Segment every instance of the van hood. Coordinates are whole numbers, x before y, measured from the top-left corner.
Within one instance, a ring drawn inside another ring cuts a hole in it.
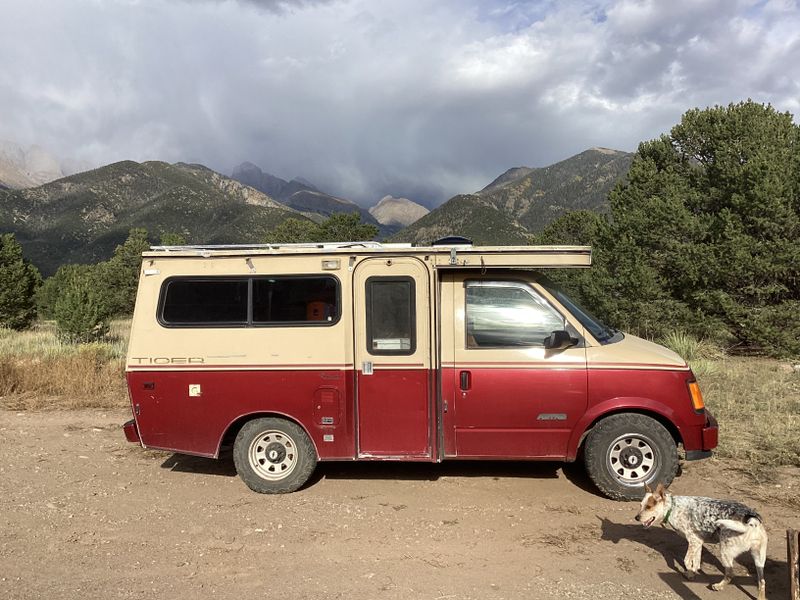
[[[621,341],[590,349],[588,358],[590,362],[607,364],[608,363],[625,365],[684,369],[688,368],[686,361],[679,355],[668,348],[630,334],[625,334]]]

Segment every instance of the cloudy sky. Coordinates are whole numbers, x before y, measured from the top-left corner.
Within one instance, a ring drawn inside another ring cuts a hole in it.
[[[435,205],[454,194],[477,190],[510,166],[545,166],[596,145],[634,151],[639,141],[667,132],[686,109],[753,99],[800,116],[800,2],[796,0],[543,0],[539,1],[459,0],[4,0],[0,1],[0,139],[42,145],[58,155],[103,164],[122,159],[200,162],[225,173],[244,160],[282,177],[303,176],[327,191],[370,204],[389,192]]]

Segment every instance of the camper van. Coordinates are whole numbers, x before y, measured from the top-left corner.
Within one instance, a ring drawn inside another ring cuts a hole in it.
[[[290,493],[304,485],[319,461],[582,460],[599,491],[614,499],[640,499],[644,483],[672,481],[680,461],[708,457],[717,444],[717,423],[705,408],[695,376],[682,358],[664,347],[611,328],[582,308],[546,277],[549,270],[591,267],[591,248],[573,246],[476,247],[457,237],[426,247],[369,242],[248,246],[156,247],[144,253],[125,371],[134,418],[123,425],[127,439],[144,447],[213,458],[231,447],[236,470],[246,485],[258,493]]]

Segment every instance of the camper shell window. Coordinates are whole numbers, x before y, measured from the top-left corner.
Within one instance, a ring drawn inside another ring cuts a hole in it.
[[[412,355],[416,350],[416,330],[415,283],[411,277],[369,277],[366,282],[367,352],[373,355]]]
[[[192,277],[173,277],[164,282],[161,290],[158,314],[158,321],[165,327],[257,327],[280,326],[327,326],[335,324],[340,319],[340,287],[338,279],[332,276],[281,276],[196,278]]]

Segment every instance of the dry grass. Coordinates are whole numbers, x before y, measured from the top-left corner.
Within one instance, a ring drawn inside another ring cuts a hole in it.
[[[18,333],[0,328],[0,407],[15,410],[33,410],[57,408],[105,408],[125,405],[127,401],[124,377],[124,358],[130,324],[128,320],[112,323],[111,333],[106,341],[87,344],[71,344],[59,340],[52,323],[43,323],[28,331]]]
[[[800,466],[800,373],[789,363],[760,358],[729,357],[715,362],[715,371],[699,377],[707,406],[720,423],[720,442],[716,454],[721,458],[732,458],[744,461],[756,477],[767,469],[783,465]]]
[[[720,442],[715,456],[737,460],[754,480],[769,480],[778,466],[800,466],[800,437],[796,434],[800,427],[800,372],[790,363],[764,358],[726,356],[725,352],[715,345],[684,332],[676,331],[657,341],[681,355],[689,364],[700,381],[707,406],[720,422]]]
[[[727,357],[715,348],[687,340],[675,338],[669,344],[680,349],[690,361],[706,360],[710,368],[696,371],[708,406],[720,422],[720,443],[716,456],[735,460],[747,466],[752,477],[769,477],[769,470],[781,466],[800,466],[800,373],[789,363],[761,358]],[[124,358],[130,322],[113,323],[112,333],[107,342],[82,345],[65,344],[58,339],[51,324],[43,324],[29,332],[12,332],[0,329],[0,407],[16,410],[36,410],[52,408],[81,408],[126,406],[127,400],[124,377]]]

